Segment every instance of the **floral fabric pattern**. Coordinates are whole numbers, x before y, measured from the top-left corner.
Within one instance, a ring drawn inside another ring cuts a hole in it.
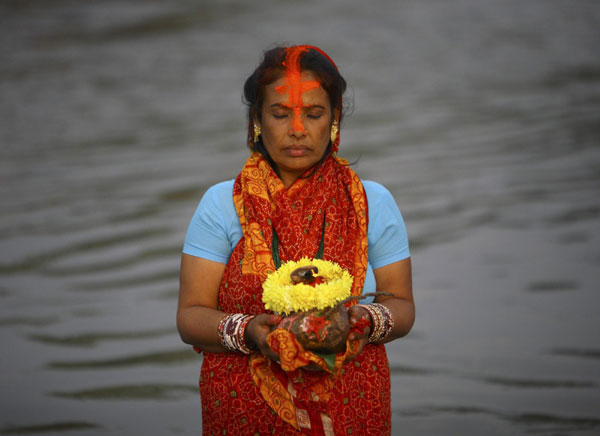
[[[279,256],[282,261],[297,261],[303,257],[314,257],[324,236],[323,259],[336,262],[354,276],[351,295],[359,295],[362,291],[368,261],[367,222],[368,213],[365,193],[359,178],[344,160],[329,155],[317,170],[312,169],[287,189],[260,154],[252,154],[234,184],[233,198],[243,230],[243,237],[233,251],[226,268],[219,291],[219,309],[229,313],[240,312],[251,314],[267,313],[262,300],[262,284],[268,274],[275,270],[272,248],[274,230],[279,240]],[[347,435],[390,435],[390,380],[389,367],[384,346],[368,344],[356,360],[342,366],[339,378],[324,371],[313,371],[301,368],[285,372],[279,364],[255,353],[249,356],[238,353],[205,353],[200,381],[204,435]]]

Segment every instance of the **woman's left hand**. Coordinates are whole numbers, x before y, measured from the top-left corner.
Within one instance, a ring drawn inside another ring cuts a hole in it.
[[[352,361],[361,353],[364,347],[369,341],[370,326],[372,325],[371,317],[368,311],[361,307],[354,305],[348,311],[349,321],[351,329],[348,339],[351,340],[359,340],[359,349],[354,353],[346,356],[345,363]]]

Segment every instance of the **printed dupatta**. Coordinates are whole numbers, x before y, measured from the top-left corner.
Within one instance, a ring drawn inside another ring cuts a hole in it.
[[[253,153],[234,183],[233,198],[244,234],[226,267],[219,295],[219,307],[226,312],[265,313],[265,308],[261,301],[262,283],[268,274],[276,269],[273,257],[273,236],[277,234],[279,256],[282,262],[308,257],[313,258],[322,244],[323,259],[334,261],[353,275],[352,295],[360,295],[363,289],[368,259],[367,224],[367,200],[361,181],[345,160],[329,155],[318,169],[312,169],[287,189],[264,158],[259,153]],[[271,346],[278,346],[282,365],[256,353],[249,357],[249,371],[263,398],[277,415],[304,434],[317,435],[333,435],[333,426],[327,412],[327,401],[337,378],[340,374],[345,355],[338,354],[334,371],[309,371],[301,367],[311,361],[324,369],[327,365],[315,354],[302,350],[292,337],[277,330],[268,337]],[[357,344],[348,342],[347,354],[355,351]]]

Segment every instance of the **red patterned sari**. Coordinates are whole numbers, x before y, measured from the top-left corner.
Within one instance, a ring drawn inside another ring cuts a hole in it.
[[[261,314],[266,312],[261,298],[263,281],[268,273],[275,270],[272,248],[274,232],[279,242],[279,256],[282,262],[314,257],[323,241],[323,259],[337,262],[354,276],[352,295],[358,295],[362,292],[367,265],[367,202],[363,187],[358,177],[341,158],[329,156],[320,167],[286,189],[263,157],[253,153],[234,183],[233,198],[242,226],[243,236],[228,261],[219,291],[219,309],[229,313]],[[323,371],[311,371],[300,368],[286,372],[276,363],[257,353],[247,356],[240,353],[205,353],[200,380],[203,428],[203,435],[367,435],[378,436],[390,434],[390,373],[384,346],[368,344],[355,360],[343,365],[343,355],[338,360],[338,371],[334,374]]]

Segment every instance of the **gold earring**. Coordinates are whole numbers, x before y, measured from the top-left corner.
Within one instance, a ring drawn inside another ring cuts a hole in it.
[[[254,136],[253,141],[255,144],[258,140],[258,138],[262,133],[261,127],[255,124],[254,125],[253,129],[254,131]]]
[[[330,139],[331,137],[331,142],[334,143],[337,138],[338,132],[339,131],[337,122],[334,122],[331,127],[331,132]]]

